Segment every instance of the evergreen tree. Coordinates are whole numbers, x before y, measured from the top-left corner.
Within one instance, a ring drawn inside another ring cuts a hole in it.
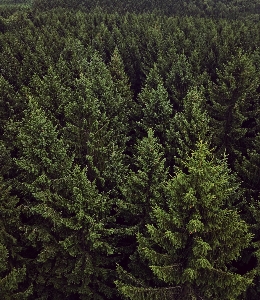
[[[173,112],[172,111],[172,106],[168,97],[168,93],[164,87],[163,81],[159,73],[156,65],[150,70],[149,74],[146,79],[145,85],[141,92],[138,96],[139,111],[140,121],[136,124],[138,124],[137,132],[139,131],[138,137],[142,137],[150,128],[153,130],[156,137],[159,138],[161,144],[165,146],[166,140],[166,133],[169,129]]]
[[[108,299],[112,293],[106,285],[108,281],[103,278],[108,278],[106,267],[107,255],[113,251],[106,241],[105,228],[109,202],[105,197],[99,194],[94,184],[87,179],[86,170],[74,165],[74,158],[68,154],[68,147],[64,142],[57,129],[48,118],[44,112],[33,99],[29,99],[29,108],[25,111],[25,116],[19,127],[18,135],[19,157],[15,160],[20,172],[18,188],[23,197],[21,199],[21,205],[23,213],[23,222],[24,244],[23,255],[26,261],[28,273],[28,280],[34,284],[34,299],[46,299],[50,297],[57,299],[62,299],[67,296],[76,296],[80,299]]]
[[[12,119],[18,119],[21,117],[22,111],[25,107],[25,106],[22,102],[21,96],[15,90],[11,84],[6,80],[4,78],[1,74],[0,77],[0,135],[3,136],[4,134],[5,128],[8,122]]]
[[[163,193],[163,187],[167,178],[167,171],[164,165],[166,160],[163,157],[163,149],[154,136],[153,130],[149,129],[148,132],[148,136],[139,141],[136,147],[136,152],[134,156],[134,170],[130,170],[128,175],[121,187],[122,199],[118,201],[118,221],[120,222],[123,235],[119,241],[119,245],[123,245],[122,249],[124,261],[122,263],[125,268],[131,271],[132,276],[136,277],[136,280],[146,281],[151,280],[151,272],[145,265],[143,259],[138,255],[135,233],[140,232],[145,233],[145,224],[151,224],[152,220],[150,214],[153,206],[165,207],[165,201]],[[119,274],[123,273],[119,270]],[[130,261],[128,258],[130,254]]]
[[[210,141],[210,129],[209,124],[210,120],[208,115],[206,111],[206,100],[203,95],[203,91],[201,91],[197,88],[192,88],[184,99],[181,111],[177,112],[174,116],[171,123],[171,128],[167,132],[167,143],[166,148],[167,156],[167,160],[172,169],[177,164],[180,168],[183,161],[189,157],[191,153],[195,150],[197,142],[201,139]]]
[[[245,270],[249,270],[256,266],[257,266],[257,275],[254,281],[254,285],[247,292],[247,299],[258,299],[260,291],[259,289],[260,277],[260,258],[259,254],[260,244],[260,237],[259,233],[260,225],[259,204],[260,192],[260,156],[259,152],[260,142],[260,134],[258,133],[253,143],[253,149],[247,151],[247,156],[243,157],[243,160],[241,164],[236,166],[242,179],[242,184],[245,194],[245,200],[247,200],[243,202],[243,216],[250,226],[251,230],[254,234],[254,242],[251,248],[246,251],[243,256],[240,263],[240,269]]]
[[[133,95],[129,81],[129,80],[125,72],[125,70],[124,63],[122,59],[118,48],[116,47],[111,57],[110,63],[108,64],[108,68],[111,74],[114,85],[118,93],[124,100],[126,108],[127,113],[130,115],[130,119],[134,117],[133,116],[135,108],[135,104],[133,100]]]
[[[90,61],[86,62],[82,73],[75,83],[76,88],[72,96],[64,106],[65,118],[66,125],[64,129],[65,138],[69,143],[71,151],[75,153],[75,158],[77,163],[82,166],[88,166],[88,177],[91,181],[96,180],[98,188],[103,191],[114,193],[117,189],[117,185],[124,179],[124,169],[122,163],[127,140],[129,112],[128,105],[129,99],[121,94],[117,89],[117,84],[113,82],[113,79],[107,67],[96,51],[91,57]]]
[[[164,206],[164,201],[162,191],[162,187],[167,177],[167,171],[164,165],[166,160],[163,157],[163,149],[154,135],[153,129],[148,129],[148,136],[139,141],[136,147],[136,152],[134,156],[134,163],[133,170],[130,170],[126,179],[121,187],[121,191],[124,197],[123,201],[120,202],[122,206],[126,208],[125,216],[129,215],[129,221],[133,224],[138,225],[139,231],[143,232],[144,224],[149,223],[151,207],[156,204],[160,206]]]
[[[188,60],[188,59],[184,53],[180,54],[176,54],[173,61],[169,72],[167,73],[165,83],[166,88],[169,93],[170,99],[174,109],[178,111],[181,109],[182,101],[191,87],[194,85],[195,79],[195,75],[192,74],[192,67]],[[184,43],[181,41],[177,41],[179,46]],[[174,39],[178,39],[177,33]]]
[[[125,131],[127,139],[126,140],[126,151],[129,156],[132,154],[132,147],[135,141],[133,135],[134,128],[137,117],[137,105],[133,98],[133,94],[128,77],[125,72],[124,63],[119,52],[118,48],[116,47],[111,57],[110,63],[108,64],[108,68],[112,77],[113,83],[114,83],[114,87],[119,95],[121,96],[124,101],[125,111],[125,115],[126,113],[128,117],[127,121],[125,118],[126,125],[125,123]]]
[[[147,224],[148,237],[144,234],[138,233],[139,253],[149,260],[149,265],[155,276],[167,284],[167,288],[136,287],[120,282],[116,282],[123,295],[131,299],[236,299],[252,282],[252,274],[241,275],[234,273],[230,267],[230,263],[238,258],[242,250],[249,245],[252,237],[245,222],[241,220],[239,214],[232,205],[234,201],[234,195],[238,195],[238,186],[228,168],[226,160],[215,160],[206,143],[200,142],[190,158],[185,161],[187,173],[177,169],[175,177],[170,180],[166,188],[168,195],[167,210],[154,205],[152,215],[155,220],[154,224]]]
[[[256,104],[257,96],[256,92],[258,84],[258,80],[256,75],[256,71],[254,66],[248,55],[244,54],[239,50],[237,54],[231,61],[224,65],[223,70],[218,70],[217,73],[218,78],[216,84],[212,84],[209,90],[209,113],[212,119],[213,135],[213,143],[217,146],[217,150],[222,154],[224,150],[229,154],[228,159],[232,168],[234,168],[235,161],[241,162],[242,157],[246,154],[246,149],[251,149],[252,145],[252,139],[247,138],[254,130],[255,122],[257,115]]]
[[[10,193],[11,188],[5,183],[3,178],[0,176],[0,229],[1,227],[0,236],[0,295],[1,299],[11,300],[14,299],[28,299],[28,297],[32,291],[32,287],[30,283],[25,282],[26,278],[26,267],[21,255],[22,247],[19,234],[21,224],[20,219],[20,213],[18,205],[19,199]]]

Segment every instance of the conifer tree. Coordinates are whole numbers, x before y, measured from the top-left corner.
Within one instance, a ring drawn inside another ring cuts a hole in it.
[[[117,201],[118,209],[118,220],[121,225],[121,230],[124,235],[120,237],[118,245],[123,245],[121,250],[123,255],[123,267],[132,273],[128,274],[127,278],[135,277],[137,281],[148,281],[153,277],[150,270],[145,266],[143,259],[138,255],[135,233],[140,232],[145,233],[145,225],[152,223],[151,214],[152,208],[156,205],[160,207],[165,207],[165,201],[163,191],[163,187],[167,179],[167,171],[164,165],[166,160],[163,157],[163,149],[154,136],[153,130],[149,129],[146,137],[139,141],[136,146],[136,152],[133,159],[134,163],[133,170],[130,170],[126,179],[121,187],[122,199]],[[119,277],[124,273],[118,268]],[[128,258],[130,255],[130,261]]]
[[[71,152],[75,152],[75,158],[77,163],[82,166],[88,166],[88,177],[91,181],[96,180],[98,187],[101,191],[109,191],[113,193],[117,188],[118,183],[124,178],[123,155],[127,139],[129,111],[128,106],[129,99],[120,93],[123,92],[117,90],[117,83],[114,83],[111,75],[107,67],[97,52],[95,52],[89,61],[85,62],[80,78],[75,81],[75,91],[67,102],[64,107],[66,125],[64,129],[65,138],[69,143]]]
[[[192,74],[192,67],[187,58],[185,54],[176,54],[175,58],[173,62],[169,71],[166,76],[165,85],[168,92],[174,109],[177,110],[181,109],[182,100],[186,95],[189,90],[194,84],[194,76],[196,76]]]
[[[124,101],[125,113],[128,117],[127,120],[125,119],[126,125],[125,133],[126,135],[126,151],[129,156],[132,154],[132,147],[134,143],[133,132],[134,125],[136,121],[137,117],[137,105],[133,98],[133,94],[128,77],[125,72],[125,67],[118,48],[116,47],[111,57],[110,63],[108,64],[108,68],[112,77],[113,83],[114,83],[114,87],[119,95],[121,96]]]
[[[25,107],[25,106],[22,102],[20,95],[15,90],[13,86],[1,75],[0,76],[0,135],[2,136],[4,133],[4,129],[10,119],[18,119],[21,115],[22,111]]]
[[[108,64],[108,68],[112,77],[115,88],[120,96],[124,99],[126,108],[128,113],[130,117],[130,119],[134,117],[133,116],[135,108],[135,104],[133,100],[133,92],[132,94],[130,83],[125,71],[124,63],[122,59],[118,48],[116,47],[111,57],[110,63]]]
[[[242,162],[239,164],[237,162],[235,166],[238,171],[239,175],[242,180],[242,184],[245,191],[246,198],[248,205],[257,202],[260,194],[260,163],[259,165],[260,157],[260,133],[258,133],[254,139],[252,143],[252,149],[247,149],[246,154],[243,158]]]
[[[153,130],[156,137],[159,138],[161,144],[165,146],[166,140],[165,133],[169,130],[171,121],[172,113],[172,106],[168,97],[168,93],[164,87],[163,81],[158,71],[156,64],[154,66],[150,71],[146,79],[145,85],[141,92],[138,96],[139,112],[140,120],[138,124],[139,137],[143,137],[146,132],[151,128]]]
[[[87,179],[86,170],[74,165],[74,158],[68,154],[68,147],[63,140],[57,129],[48,118],[44,112],[33,99],[30,99],[23,121],[19,125],[18,135],[19,157],[15,160],[20,172],[18,188],[23,196],[21,200],[24,221],[23,228],[25,246],[23,250],[28,272],[28,280],[34,284],[34,299],[54,298],[59,299],[74,295],[81,299],[108,299],[111,295],[110,287],[105,286],[108,270],[106,271],[107,255],[113,251],[106,241],[105,228],[109,202],[103,196],[99,194],[94,184]]]
[[[0,236],[0,295],[1,299],[11,300],[14,299],[27,299],[32,292],[32,288],[31,284],[26,282],[26,266],[21,256],[22,246],[19,242],[20,239],[19,234],[21,224],[20,219],[20,213],[18,205],[19,199],[10,193],[11,188],[6,184],[1,175],[0,180],[0,229],[1,227]]]
[[[151,207],[156,204],[163,207],[164,202],[163,198],[162,187],[167,177],[167,171],[165,167],[165,161],[163,153],[163,148],[156,138],[152,129],[148,129],[147,137],[145,137],[136,144],[136,152],[133,161],[134,161],[133,170],[130,170],[124,184],[120,187],[124,198],[121,204],[126,209],[125,216],[129,215],[129,220],[134,225],[138,225],[139,230],[143,233],[144,224],[149,223]]]
[[[130,299],[220,299],[235,300],[252,282],[253,274],[238,275],[230,270],[230,263],[238,258],[242,250],[249,245],[253,235],[249,233],[247,224],[241,219],[237,211],[232,205],[234,201],[234,195],[238,195],[238,186],[227,165],[226,159],[216,161],[206,143],[199,142],[195,151],[185,162],[187,173],[177,168],[175,177],[170,180],[166,188],[168,194],[167,209],[163,209],[158,206],[154,206],[152,215],[155,220],[154,224],[147,224],[148,237],[144,234],[138,233],[139,250],[140,254],[148,259],[150,267],[156,277],[168,285],[164,288],[144,287],[132,286],[118,281],[117,285],[122,294]]]
[[[211,84],[209,91],[209,98],[210,102],[208,107],[210,116],[212,120],[213,134],[213,143],[217,146],[217,150],[221,153],[225,151],[229,154],[228,159],[232,168],[234,168],[235,161],[241,162],[242,157],[246,154],[246,149],[252,149],[252,139],[247,138],[254,130],[256,118],[258,113],[256,109],[257,96],[256,91],[259,84],[255,68],[249,56],[240,51],[226,64],[224,65],[222,70],[217,70],[217,84]]]
[[[259,251],[260,247],[260,237],[259,233],[260,227],[259,201],[260,197],[260,151],[259,153],[260,145],[260,134],[258,133],[253,143],[253,149],[247,151],[247,155],[243,157],[243,160],[241,164],[236,164],[236,169],[237,169],[242,180],[242,186],[245,193],[245,201],[243,201],[243,216],[250,226],[251,232],[255,233],[254,234],[254,242],[251,248],[246,251],[242,257],[241,261],[242,269],[246,269],[249,270],[253,267],[257,266],[257,275],[254,281],[254,285],[247,292],[247,299],[251,299],[253,300],[258,298],[260,292],[259,288],[260,278],[260,255]]]
[[[206,111],[206,100],[203,95],[203,91],[198,89],[197,87],[193,87],[187,94],[183,101],[182,109],[174,115],[171,124],[171,128],[167,132],[167,143],[166,147],[167,159],[171,168],[177,165],[181,167],[182,162],[189,157],[191,153],[195,150],[197,142],[201,139],[210,141],[209,117]]]

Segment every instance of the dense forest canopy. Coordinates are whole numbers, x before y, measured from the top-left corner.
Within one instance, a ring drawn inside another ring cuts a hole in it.
[[[48,10],[54,8],[60,7],[72,9],[77,9],[90,10],[97,6],[101,7],[106,11],[112,13],[116,12],[121,13],[149,13],[153,11],[169,16],[175,14],[184,16],[184,15],[205,17],[224,18],[235,19],[248,17],[259,21],[260,5],[260,1],[258,0],[210,0],[189,0],[185,1],[179,0],[162,0],[164,1],[156,0],[138,0],[140,1],[132,0],[99,0],[95,1],[89,0],[54,0],[50,1],[46,0],[1,0],[0,4],[15,5],[19,5],[23,4],[32,5],[33,8],[43,10]]]
[[[0,298],[5,300],[22,299],[99,299],[150,299],[196,299],[257,300],[260,296],[260,53],[260,0],[244,1],[195,0],[191,1],[104,0],[94,1],[70,0],[35,0],[31,1],[3,0],[0,4],[0,246]]]

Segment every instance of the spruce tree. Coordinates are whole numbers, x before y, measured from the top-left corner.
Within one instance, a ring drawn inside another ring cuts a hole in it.
[[[211,83],[209,90],[209,113],[212,121],[211,123],[213,130],[213,142],[219,153],[227,152],[230,165],[233,170],[235,162],[241,163],[241,159],[246,153],[246,149],[252,149],[252,138],[247,138],[253,133],[257,116],[257,88],[259,84],[255,68],[250,57],[242,52],[242,50],[238,50],[237,54],[233,56],[231,60],[220,69],[217,70],[217,84]]]
[[[249,245],[253,235],[249,233],[247,224],[241,219],[237,211],[232,205],[235,194],[238,198],[238,185],[235,181],[234,177],[228,168],[226,159],[216,160],[210,151],[206,143],[198,142],[197,148],[185,162],[187,173],[177,168],[176,175],[168,183],[166,187],[168,196],[167,209],[163,209],[157,205],[154,206],[152,215],[155,220],[154,224],[147,224],[147,230],[149,237],[141,233],[137,234],[139,244],[138,248],[140,255],[148,259],[150,267],[156,277],[168,285],[164,288],[131,286],[121,282],[117,282],[118,287],[122,294],[130,299],[220,299],[235,300],[252,282],[253,273],[242,275],[234,273],[230,267],[230,263],[238,258],[242,250]]]
[[[129,126],[133,124],[130,123],[132,122],[135,114],[136,106],[136,104],[133,99],[133,94],[127,74],[125,72],[125,67],[118,48],[116,47],[113,53],[112,54],[111,59],[108,65],[108,68],[112,77],[113,83],[114,83],[114,87],[119,95],[121,96],[124,101],[125,105],[125,111],[129,117]],[[128,133],[130,129],[131,128],[128,128]]]
[[[134,163],[133,170],[129,170],[128,176],[125,181],[121,186],[122,198],[118,200],[118,221],[121,225],[121,236],[118,243],[120,252],[122,251],[123,262],[120,264],[129,272],[127,279],[134,277],[136,281],[149,281],[153,277],[151,273],[137,251],[137,246],[135,234],[137,232],[145,233],[145,225],[152,223],[151,213],[152,209],[156,204],[160,207],[165,207],[165,201],[163,193],[163,187],[167,179],[167,170],[165,167],[165,160],[163,154],[163,149],[154,136],[153,130],[149,129],[146,137],[139,141],[136,146],[136,152],[133,159]],[[119,276],[123,275],[121,268],[118,268]],[[120,246],[122,247],[121,251]]]
[[[28,299],[28,297],[32,291],[32,285],[26,282],[26,268],[25,263],[21,257],[22,247],[20,243],[20,231],[21,223],[20,218],[19,199],[16,197],[11,195],[11,188],[0,175],[0,229],[1,227],[0,236],[0,295],[1,299],[11,300],[14,299]]]
[[[139,107],[139,120],[137,128],[138,136],[142,138],[147,131],[151,128],[153,130],[156,137],[159,138],[161,144],[165,146],[166,140],[165,134],[170,127],[172,115],[173,114],[172,107],[169,99],[168,94],[164,86],[163,81],[160,75],[156,63],[153,67],[150,71],[146,79],[144,88],[142,90],[137,99]]]
[[[171,120],[169,129],[166,132],[166,144],[165,149],[167,165],[171,175],[174,171],[175,166],[182,167],[182,162],[195,150],[197,142],[201,139],[206,140],[210,142],[211,138],[209,126],[209,117],[206,111],[206,100],[203,94],[203,90],[197,87],[193,87],[187,94],[183,101],[182,109],[175,114]]]
[[[206,100],[203,95],[203,91],[198,89],[199,88],[195,87],[191,89],[183,100],[182,109],[174,115],[171,126],[171,128],[167,133],[168,142],[167,146],[169,154],[175,155],[175,166],[177,163],[180,167],[181,162],[190,156],[191,152],[195,150],[197,142],[201,139],[206,140],[210,140],[209,117],[206,111]]]
[[[33,283],[34,287],[33,299],[46,299],[50,297],[58,299],[74,295],[80,299],[108,299],[111,295],[111,290],[106,286],[109,270],[105,267],[108,262],[107,257],[112,251],[106,240],[106,221],[109,208],[109,203],[105,196],[99,194],[94,184],[87,179],[86,170],[74,164],[74,157],[69,155],[68,148],[59,132],[49,119],[45,113],[33,99],[29,99],[29,104],[23,120],[19,125],[18,133],[19,157],[15,160],[20,172],[17,184],[17,188],[21,195],[21,206],[23,214],[23,224],[22,229],[24,236],[23,240],[24,246],[23,253],[28,272],[28,281]]]
[[[240,263],[240,269],[245,270],[249,270],[256,266],[257,266],[257,275],[254,281],[254,285],[247,292],[247,299],[258,299],[260,291],[259,289],[260,277],[260,233],[259,235],[260,225],[259,203],[260,195],[260,151],[259,153],[260,145],[260,134],[258,133],[253,143],[253,149],[247,151],[247,156],[243,157],[243,160],[241,164],[236,164],[236,168],[239,170],[239,174],[242,180],[242,184],[245,194],[245,201],[243,201],[243,217],[250,225],[251,230],[254,234],[254,242],[251,248],[246,251],[243,256]]]
[[[194,76],[195,76],[192,72],[192,67],[186,55],[183,53],[181,54],[176,54],[173,62],[169,71],[166,76],[165,83],[166,88],[169,94],[172,105],[175,110],[180,110],[183,98],[187,95],[187,93],[194,84]],[[177,33],[174,39],[178,38]]]
[[[167,177],[167,171],[165,167],[165,161],[163,153],[163,148],[154,135],[153,129],[149,129],[146,137],[145,137],[137,143],[133,163],[134,161],[133,170],[130,170],[125,181],[121,186],[121,191],[123,195],[123,200],[119,202],[126,210],[125,212],[125,216],[129,215],[129,220],[133,225],[137,225],[140,231],[143,232],[144,224],[149,223],[151,207],[156,204],[163,207],[164,202],[163,198],[162,187]]]
[[[71,99],[68,99],[64,106],[65,121],[64,134],[66,141],[68,142],[71,153],[75,152],[75,161],[82,166],[88,166],[88,177],[91,181],[95,180],[100,191],[115,193],[118,184],[124,177],[124,169],[122,163],[127,139],[129,110],[128,105],[129,99],[121,94],[117,89],[117,84],[113,82],[113,78],[105,64],[98,53],[94,52],[89,61],[85,61],[85,65],[82,66],[83,70],[79,77],[75,82],[75,90],[72,94]]]

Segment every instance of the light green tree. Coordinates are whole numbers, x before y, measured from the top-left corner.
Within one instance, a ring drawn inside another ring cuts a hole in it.
[[[147,231],[150,236],[138,232],[139,254],[149,260],[149,265],[155,276],[165,283],[166,287],[161,288],[133,286],[117,282],[118,287],[122,294],[130,299],[236,299],[252,282],[254,273],[242,275],[234,273],[230,266],[231,262],[237,259],[244,248],[248,246],[252,238],[247,225],[241,218],[232,204],[238,196],[238,185],[227,166],[226,159],[218,160],[213,156],[206,143],[198,142],[197,148],[185,162],[187,172],[177,169],[176,174],[168,183],[166,188],[168,194],[167,209],[154,205],[152,215],[155,220],[154,224],[147,224]]]

